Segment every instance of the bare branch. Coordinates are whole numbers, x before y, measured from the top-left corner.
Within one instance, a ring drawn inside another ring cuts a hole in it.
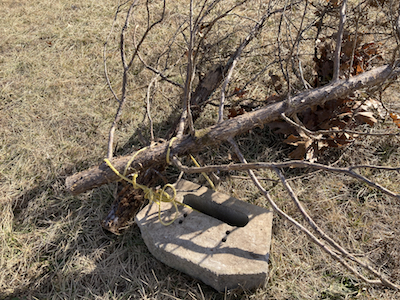
[[[193,80],[195,72],[195,67],[193,53],[195,33],[195,29],[193,25],[193,0],[190,0],[189,24],[190,32],[188,50],[188,63],[187,67],[184,101],[185,104],[183,108],[187,110],[186,116],[187,114],[188,125],[190,133],[194,135],[194,127],[193,120],[190,107],[191,99],[191,93]]]
[[[358,263],[376,276],[381,280],[371,280],[362,275],[354,268],[347,263],[343,258],[333,251],[326,245],[316,237],[306,228],[280,209],[272,199],[267,191],[263,188],[252,170],[247,170],[257,188],[260,190],[274,210],[276,212],[282,217],[290,222],[304,233],[316,244],[333,258],[338,261],[358,278],[369,284],[379,284],[387,286],[396,290],[400,290],[400,287],[383,278],[381,274],[348,253],[325,234],[308,215],[302,207],[290,187],[284,179],[283,175],[279,172],[278,174],[281,180],[288,189],[288,191],[292,198],[298,206],[298,208],[312,227],[316,231],[337,250],[345,256]],[[229,140],[242,164],[246,165],[247,163],[236,142],[232,139]],[[279,171],[276,168],[275,171]]]
[[[330,100],[339,98],[349,94],[356,90],[371,86],[375,86],[384,82],[392,76],[400,75],[400,69],[396,64],[394,69],[390,66],[383,66],[350,78],[345,80],[339,80],[317,89],[309,90],[292,97],[291,106],[287,107],[285,100],[280,102],[270,104],[261,109],[250,112],[225,121],[204,129],[197,130],[195,136],[183,136],[178,138],[171,150],[173,154],[179,155],[190,151],[194,153],[200,151],[206,147],[212,145],[217,145],[237,135],[256,127],[260,127],[267,123],[274,121],[280,118],[283,111],[287,115],[292,115],[305,109],[313,105],[320,104]],[[77,194],[101,185],[118,180],[118,176],[104,164],[99,166],[73,175],[67,178],[67,187],[71,193]],[[132,168],[137,170],[145,168],[155,163],[165,161],[167,147],[161,145],[150,149],[138,155],[132,163]],[[123,172],[124,168],[130,157],[120,157],[112,161],[118,171]]]
[[[263,27],[265,22],[269,15],[270,14],[265,14],[249,34],[231,57],[228,64],[230,64],[228,73],[222,86],[220,102],[218,114],[218,123],[223,122],[223,112],[225,99],[226,89],[229,83],[233,73],[233,71],[242,53],[245,48],[256,35],[260,32]],[[244,1],[239,4],[242,4],[246,1]]]
[[[108,145],[108,149],[107,158],[110,159],[113,157],[113,151],[114,151],[113,147],[114,135],[118,121],[119,121],[122,114],[122,110],[125,102],[125,97],[120,100],[118,109],[111,127],[109,133]]]
[[[355,166],[346,168],[342,168],[323,165],[321,164],[295,160],[291,161],[279,163],[265,163],[261,162],[241,164],[217,165],[212,166],[196,167],[189,168],[179,164],[180,169],[186,173],[193,173],[225,171],[232,171],[256,169],[298,168],[311,168],[323,170],[332,172],[345,174],[352,177],[364,182],[373,187],[392,197],[396,198],[400,200],[400,194],[397,194],[374,182],[359,174],[354,172],[353,169],[356,168]],[[378,166],[368,166],[369,165],[363,167],[367,168],[384,170],[393,171],[400,171],[400,167],[394,168],[390,167]]]
[[[147,36],[155,26],[163,21],[164,19],[166,7],[166,0],[164,0],[163,3],[163,9],[160,18],[149,26],[147,28],[145,32],[135,48],[130,60],[129,64],[127,65],[127,69],[129,69],[132,65],[135,58],[141,46],[145,40]]]
[[[286,189],[289,195],[295,204],[298,210],[300,211],[304,218],[313,229],[316,232],[320,235],[323,240],[324,240],[340,253],[342,255],[347,258],[356,263],[374,275],[379,278],[382,283],[387,286],[394,289],[400,289],[398,286],[392,283],[386,279],[377,271],[367,264],[361,261],[352,255],[339,245],[322,230],[308,214],[303,207],[292,189],[279,169],[274,169],[279,178]]]
[[[147,64],[141,56],[139,51],[137,54],[137,55],[139,59],[147,69],[148,69],[154,73],[158,75],[164,80],[182,89],[184,89],[184,86],[170,79],[160,71]]]
[[[249,171],[251,177],[256,186],[261,192],[268,201],[274,210],[279,215],[290,222],[304,233],[305,233],[310,240],[319,246],[323,250],[333,258],[339,262],[347,269],[360,279],[365,282],[369,284],[383,284],[383,281],[374,280],[370,280],[358,273],[357,270],[352,267],[341,257],[336,253],[329,248],[322,242],[317,238],[308,230],[303,226],[295,220],[281,210],[272,199],[269,194],[261,185],[253,173]],[[400,289],[396,286],[394,286],[395,289]]]
[[[365,132],[350,130],[343,129],[339,130],[321,130],[313,131],[308,129],[303,125],[299,122],[295,122],[286,116],[285,113],[282,113],[281,116],[285,121],[299,129],[305,132],[309,137],[314,138],[321,138],[323,134],[327,134],[344,133],[360,135],[371,136],[381,137],[384,136],[400,136],[400,132]]]
[[[125,50],[125,44],[124,40],[125,32],[127,29],[129,25],[129,19],[133,8],[136,4],[138,0],[135,0],[130,6],[127,13],[125,20],[124,26],[122,28],[120,36],[120,50],[121,60],[123,67],[124,71],[126,69],[128,69],[128,67],[126,63]]]
[[[128,10],[124,25],[121,31],[120,38],[120,46],[121,60],[123,67],[122,85],[121,92],[121,96],[119,99],[119,106],[113,122],[109,132],[108,147],[107,158],[112,160],[113,154],[114,134],[118,123],[121,117],[123,108],[125,104],[126,100],[126,91],[127,87],[128,73],[138,52],[141,45],[144,41],[151,29],[158,24],[161,23],[164,18],[165,12],[165,0],[163,2],[163,10],[160,19],[151,24],[146,30],[138,44],[135,48],[129,63],[126,63],[125,51],[124,40],[125,32],[129,24],[129,18],[133,9],[137,2],[137,0],[135,0],[130,6]]]
[[[342,41],[344,28],[344,24],[346,20],[346,12],[347,0],[343,0],[343,2],[340,11],[340,18],[339,29],[337,33],[336,48],[335,47],[334,60],[334,66],[333,81],[335,81],[339,79],[340,62],[340,57]]]
[[[103,51],[103,59],[104,71],[107,84],[114,97],[117,101],[118,102],[120,102],[120,100],[116,94],[111,84],[108,73],[107,62],[107,48],[108,42],[113,31],[115,23],[116,23],[117,17],[120,11],[120,8],[124,5],[130,1],[131,0],[129,0],[123,3],[118,6],[114,17],[113,23],[111,27],[110,31],[104,44]]]
[[[304,78],[302,66],[300,58],[299,60],[299,68],[300,78],[305,88],[306,89],[312,88],[311,87],[311,86]]]
[[[229,83],[235,67],[240,56],[241,52],[236,52],[236,57],[234,58],[232,63],[230,67],[227,75],[222,86],[221,91],[220,103],[218,113],[218,123],[222,122],[224,119],[223,113],[224,109],[225,97],[226,89]]]
[[[146,110],[150,125],[150,130],[151,142],[155,141],[154,140],[154,137],[153,122],[151,115],[151,108],[150,101],[151,87],[157,80],[158,79],[158,75],[156,75],[151,81],[148,86],[146,98]]]
[[[107,64],[107,51],[106,49],[107,45],[107,41],[104,45],[103,52],[103,60],[104,72],[107,84],[110,90],[113,95],[115,100],[119,103],[120,103],[120,100],[116,94],[111,84],[111,82],[109,78]]]
[[[224,13],[219,15],[214,19],[210,22],[207,25],[198,43],[197,49],[200,49],[202,44],[203,44],[208,35],[212,30],[215,24],[220,20],[227,16],[231,11],[247,2],[249,0],[245,0],[236,4],[230,8],[225,12]],[[211,4],[209,6],[200,19],[199,17],[198,17],[196,21],[195,22],[195,27],[198,31],[198,26],[202,23],[203,19],[209,14],[211,10],[220,0],[216,1],[215,1]],[[194,60],[196,60],[199,53],[198,51],[194,56]],[[200,12],[199,16],[200,16],[201,12]]]
[[[265,169],[298,168],[311,168],[333,172],[339,173],[352,174],[352,169],[362,169],[366,168],[389,171],[400,171],[400,167],[374,166],[376,165],[357,165],[346,168],[334,167],[321,164],[317,163],[313,163],[305,161],[299,160],[293,160],[285,162],[277,163],[253,162],[255,163],[239,164],[217,165],[211,165],[200,167],[188,167],[181,165],[183,164],[178,163],[179,168],[186,173],[191,174],[205,172],[205,173],[217,171],[227,172],[228,171],[240,171],[252,169]],[[395,197],[399,197],[396,194]]]
[[[396,27],[397,35],[398,40],[400,41],[400,5],[399,3],[398,14],[397,21],[395,27]]]
[[[354,59],[354,55],[356,50],[357,42],[359,32],[359,21],[360,17],[358,17],[356,21],[355,30],[353,46],[351,55],[350,59],[349,68],[349,73],[350,75],[353,69]],[[361,6],[358,6],[358,8],[361,12]]]

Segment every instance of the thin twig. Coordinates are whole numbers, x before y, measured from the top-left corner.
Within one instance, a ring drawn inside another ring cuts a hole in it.
[[[299,129],[303,131],[309,136],[313,138],[321,138],[321,135],[326,134],[344,133],[361,135],[370,136],[375,136],[379,137],[386,136],[400,136],[400,132],[394,133],[386,132],[388,133],[377,133],[365,132],[349,130],[344,129],[338,130],[322,130],[312,131],[308,129],[303,125],[299,123],[295,122],[286,116],[285,113],[282,113],[281,116],[285,121]]]
[[[187,117],[189,130],[192,135],[194,135],[194,127],[190,104],[191,102],[191,93],[193,80],[195,72],[195,65],[194,61],[193,52],[195,33],[195,29],[193,25],[193,0],[190,0],[189,26],[190,33],[188,49],[188,60],[185,89],[185,94],[184,99],[185,103],[185,107],[187,111]]]
[[[278,28],[277,42],[278,52],[278,56],[280,64],[280,68],[282,73],[285,80],[286,81],[288,81],[288,75],[285,71],[285,67],[284,69],[283,64],[284,59],[282,57],[282,48],[281,35],[282,27],[283,15],[286,9],[287,3],[286,1],[285,4],[282,15],[281,15]],[[288,98],[288,102],[289,104],[289,100]]]
[[[236,4],[230,8],[225,12],[219,15],[214,19],[212,21],[208,22],[206,27],[204,28],[200,39],[197,45],[197,49],[201,49],[202,46],[208,35],[211,31],[216,23],[220,20],[227,16],[228,16],[231,11],[247,2],[249,0],[245,0]],[[214,1],[213,3],[209,5],[209,6],[201,18],[198,17],[196,21],[195,22],[195,26],[196,30],[199,30],[199,24],[201,27],[201,24],[204,18],[209,14],[211,10],[219,1]],[[194,60],[196,60],[199,53],[198,51],[197,51],[194,56]],[[199,16],[200,16],[201,12],[200,12]]]
[[[309,89],[313,87],[305,80],[303,73],[302,64],[301,66],[301,61],[299,58],[299,71],[301,80],[305,88],[305,89]]]
[[[395,25],[397,34],[398,41],[400,41],[400,5],[399,3],[398,14],[397,21]]]
[[[353,171],[356,167],[354,166],[346,168],[333,167],[311,162],[294,160],[280,163],[267,163],[261,162],[241,164],[215,165],[200,167],[194,167],[190,168],[176,162],[182,172],[193,174],[192,173],[227,171],[232,171],[257,169],[296,168],[313,168],[332,172],[345,174],[364,182],[370,186],[371,186],[394,198],[400,199],[400,194],[397,194]],[[365,168],[376,169],[390,171],[400,171],[400,167],[388,167],[380,166],[366,165]]]
[[[285,115],[285,113],[282,113],[281,116],[286,122],[296,127],[297,131],[299,132],[303,131],[306,135],[313,139],[318,139],[322,137],[322,134],[314,134],[314,132],[309,130],[306,128],[305,127],[298,118],[296,114],[295,113],[294,117],[296,120],[296,122],[292,120]]]
[[[337,33],[336,48],[335,47],[334,60],[333,81],[337,81],[339,79],[340,63],[340,58],[342,42],[344,28],[344,24],[346,20],[346,12],[347,0],[343,0],[343,2],[340,11],[340,18],[339,29]]]
[[[136,56],[138,51],[145,40],[147,36],[154,27],[155,26],[163,21],[165,16],[166,6],[166,0],[164,0],[163,3],[163,10],[159,19],[153,23],[149,26],[148,27],[137,45],[135,48],[130,60],[130,61],[127,67],[129,68],[131,67]]]
[[[158,79],[158,75],[156,75],[151,81],[148,86],[146,98],[146,110],[150,125],[150,130],[151,142],[155,141],[154,140],[154,137],[153,122],[151,115],[151,108],[150,101],[151,87],[157,80]]]
[[[128,65],[126,64],[125,47],[124,40],[125,42],[124,35],[125,37],[125,32],[127,29],[129,25],[129,18],[131,14],[131,12],[133,8],[136,4],[138,0],[135,0],[130,6],[128,10],[124,25],[122,28],[120,36],[120,50],[121,60],[123,67],[124,71],[126,69],[128,69]]]
[[[131,4],[129,8],[126,16],[124,25],[121,31],[120,38],[120,48],[121,60],[123,67],[123,69],[121,95],[119,99],[119,106],[113,122],[109,132],[108,147],[107,158],[112,160],[113,154],[114,134],[118,123],[121,117],[123,108],[126,101],[126,94],[128,78],[128,73],[139,50],[142,44],[151,30],[164,19],[165,13],[166,4],[165,0],[163,2],[163,10],[160,18],[149,26],[147,28],[141,39],[135,48],[133,53],[128,64],[126,61],[125,50],[125,41],[124,43],[125,32],[129,25],[129,20],[132,10],[136,4],[137,0]]]
[[[308,214],[301,204],[295,193],[287,182],[285,177],[279,169],[273,169],[278,176],[297,208],[301,213],[303,217],[313,229],[314,231],[318,233],[323,240],[324,240],[345,257],[356,263],[380,279],[383,284],[392,288],[396,289],[400,289],[400,288],[386,279],[377,271],[367,264],[361,261],[352,255],[338,244],[323,231]]]
[[[235,67],[242,53],[245,48],[256,35],[260,32],[264,25],[266,21],[271,14],[269,11],[268,13],[264,15],[252,30],[241,44],[236,50],[234,54],[231,57],[227,65],[230,65],[229,70],[226,77],[222,87],[221,94],[219,109],[218,119],[218,123],[223,122],[223,112],[224,104],[225,100],[226,88],[229,83]]]
[[[248,170],[249,174],[257,188],[260,190],[274,210],[276,212],[282,217],[290,222],[294,225],[304,233],[316,244],[333,258],[339,262],[347,269],[351,272],[357,277],[361,280],[369,284],[385,285],[396,290],[400,290],[400,287],[394,284],[383,278],[381,274],[368,266],[361,262],[365,267],[375,275],[381,279],[379,280],[371,280],[360,274],[355,268],[351,266],[340,256],[321,241],[315,236],[306,228],[291,217],[280,209],[273,200],[270,196],[268,192],[263,188],[252,170]],[[236,154],[240,160],[244,164],[248,164],[235,141],[232,139],[228,140],[232,145],[234,149]],[[347,253],[346,251],[339,246],[340,249]],[[329,237],[324,234],[324,235],[329,241]],[[351,257],[357,262],[359,261],[355,258]]]
[[[160,71],[147,64],[141,56],[139,51],[137,54],[137,55],[139,59],[147,69],[148,69],[154,73],[158,75],[164,80],[182,89],[184,89],[184,86],[170,79]]]
[[[220,103],[218,113],[218,123],[222,122],[224,120],[223,113],[225,101],[226,89],[229,83],[233,73],[233,71],[244,49],[248,44],[253,37],[261,30],[262,26],[259,25],[262,23],[266,16],[265,14],[262,19],[258,22],[254,28],[249,34],[246,38],[244,42],[239,46],[234,54],[230,59],[230,65],[229,70],[225,78],[224,82],[222,86],[221,91]],[[233,10],[233,8],[234,8],[246,2],[247,1],[243,1],[232,8],[232,9],[225,13],[227,15],[229,11]]]
[[[176,136],[179,138],[183,135],[187,125],[192,136],[194,133],[194,128],[193,121],[190,104],[191,104],[191,94],[192,84],[195,72],[194,57],[193,58],[194,35],[195,35],[193,23],[193,0],[190,0],[189,23],[189,27],[190,35],[189,37],[187,54],[188,60],[186,72],[186,80],[184,88],[183,103],[183,110],[179,122]]]
[[[303,28],[304,19],[305,19],[308,8],[308,0],[306,0],[301,22],[296,39],[295,45],[297,46],[296,56],[298,60],[298,64],[300,76],[300,78],[306,90],[307,89],[311,88],[311,86],[304,78],[302,66],[301,61],[299,54],[300,43],[302,39],[302,35],[304,31],[302,28]]]
[[[353,67],[354,61],[354,56],[357,45],[358,34],[359,26],[359,22],[362,8],[360,7],[362,6],[357,6],[360,12],[356,20],[355,30],[353,46],[351,55],[350,59],[349,70],[349,76],[353,75],[352,74]]]
[[[120,50],[121,60],[123,67],[124,72],[123,72],[121,96],[119,100],[119,106],[113,122],[109,132],[108,147],[107,158],[112,160],[113,154],[114,134],[118,123],[122,114],[122,111],[125,103],[126,97],[127,73],[129,69],[126,63],[125,53],[124,48],[124,35],[129,23],[129,19],[131,12],[137,1],[134,1],[129,8],[126,16],[124,25],[121,31],[120,38]]]
[[[274,60],[266,65],[262,70],[257,73],[249,80],[245,83],[239,92],[246,90],[247,86],[256,81],[258,77],[265,73],[266,71],[270,69],[271,66],[279,62],[278,60]],[[233,96],[237,95],[237,92],[234,92],[228,96],[228,98]]]
[[[119,5],[117,8],[114,18],[111,28],[103,47],[103,63],[105,76],[107,84],[110,90],[117,102],[120,102],[120,100],[116,94],[111,84],[111,82],[109,78],[107,64],[107,49],[108,41],[109,41],[115,25],[121,7],[130,1],[130,0],[127,1]]]
[[[223,116],[225,100],[226,89],[229,83],[233,73],[233,71],[237,63],[241,53],[241,50],[238,54],[238,52],[235,54],[237,54],[232,63],[227,74],[223,84],[221,88],[221,92],[220,103],[218,113],[218,123],[222,122],[224,120],[224,116]]]
[[[249,177],[244,176],[230,175],[229,177],[234,179],[247,180],[251,180],[251,178]],[[268,181],[276,183],[279,182],[278,180],[270,178],[259,178],[259,180],[264,181]]]
[[[122,6],[123,6],[131,0],[129,0],[125,2],[119,5],[118,5],[110,31],[108,34],[106,41],[104,44],[103,51],[103,59],[104,71],[104,75],[105,75],[108,87],[113,95],[115,99],[117,102],[121,102],[118,98],[118,97],[113,88],[111,84],[110,77],[108,76],[107,59],[107,48],[108,42],[113,31],[115,23],[116,23],[118,15]]]

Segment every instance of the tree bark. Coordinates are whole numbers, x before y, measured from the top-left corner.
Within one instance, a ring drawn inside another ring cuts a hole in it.
[[[302,111],[311,106],[320,104],[333,99],[344,97],[359,89],[377,86],[386,80],[397,76],[400,72],[400,65],[398,61],[393,68],[389,65],[376,68],[372,70],[346,80],[339,80],[322,87],[306,91],[290,98],[290,103],[286,100],[268,105],[258,110],[241,115],[207,128],[196,131],[195,136],[187,135],[175,140],[171,146],[171,155],[183,155],[187,153],[196,153],[208,146],[217,145],[239,134],[243,133],[256,127],[261,127],[268,123],[279,119],[281,114],[284,113],[289,116],[295,113]],[[104,163],[97,166],[70,176],[66,180],[66,187],[68,191],[75,195],[111,182],[117,181],[119,177]],[[128,174],[138,171],[146,169],[155,164],[159,164],[166,161],[166,154],[170,143],[168,142],[151,147],[137,155],[128,171]],[[111,162],[118,171],[122,173],[131,156],[123,156],[112,160]]]

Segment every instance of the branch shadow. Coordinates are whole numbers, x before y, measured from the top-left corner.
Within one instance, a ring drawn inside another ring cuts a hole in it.
[[[161,263],[150,254],[142,238],[138,227],[134,226],[126,230],[123,235],[118,236],[105,231],[101,226],[101,220],[108,211],[113,190],[106,186],[78,196],[71,196],[63,188],[64,176],[60,176],[52,180],[41,184],[25,192],[13,201],[13,229],[5,242],[14,258],[10,257],[6,268],[2,271],[10,280],[9,286],[3,287],[0,299],[45,299],[51,295],[67,299],[108,297],[115,298],[129,298],[156,297],[162,292],[167,300],[170,296],[185,298],[189,290],[200,298],[202,293],[208,298],[223,299],[223,296],[210,287],[192,278]]]

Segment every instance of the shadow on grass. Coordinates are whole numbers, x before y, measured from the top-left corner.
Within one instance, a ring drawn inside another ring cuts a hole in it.
[[[14,254],[19,253],[8,264],[7,276],[11,281],[1,299],[67,299],[86,298],[117,299],[157,297],[162,294],[161,299],[169,299],[176,297],[184,299],[190,293],[201,298],[203,293],[209,299],[223,299],[223,296],[204,284],[164,265],[155,259],[149,252],[141,237],[138,227],[134,226],[126,230],[123,235],[117,236],[103,230],[99,222],[106,216],[112,202],[112,193],[109,187],[99,188],[85,194],[73,197],[63,190],[64,177],[60,177],[52,181],[27,191],[15,201],[14,209],[13,231],[8,242]]]

